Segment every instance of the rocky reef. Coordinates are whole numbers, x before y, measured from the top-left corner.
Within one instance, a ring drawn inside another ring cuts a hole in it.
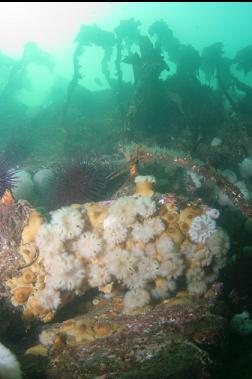
[[[5,264],[1,287],[1,308],[4,315],[1,335],[5,337],[12,326],[14,338],[26,330],[31,330],[30,340],[27,336],[19,354],[24,374],[26,378],[143,378],[164,378],[210,378],[212,371],[216,369],[213,356],[221,353],[226,342],[226,323],[218,298],[222,286],[216,283],[220,271],[226,263],[229,240],[227,233],[217,225],[218,211],[198,201],[193,202],[172,194],[160,194],[155,191],[155,178],[151,176],[136,176],[135,181],[135,191],[131,195],[100,203],[73,204],[43,215],[27,203],[14,202],[4,206],[16,209],[12,214],[17,226],[14,241],[8,233],[1,245],[1,264]],[[7,249],[11,259],[5,259]],[[9,316],[10,323],[4,323]]]
[[[83,295],[89,288],[97,288],[107,296],[124,295],[124,310],[128,311],[174,295],[181,290],[186,290],[195,295],[203,295],[217,278],[219,272],[225,265],[229,242],[228,235],[217,224],[215,219],[219,216],[219,212],[202,204],[185,203],[174,195],[161,195],[154,191],[155,179],[151,176],[136,177],[136,190],[134,195],[101,203],[76,204],[53,211],[47,221],[37,210],[31,208],[25,225],[22,231],[20,245],[16,252],[18,261],[24,261],[16,267],[17,275],[13,275],[4,281],[7,296],[13,306],[19,309],[25,321],[39,319],[45,322],[52,321],[57,310],[77,296]]]
[[[123,298],[117,297],[107,299],[96,297],[87,314],[45,328],[40,335],[40,340],[43,344],[32,347],[27,351],[26,360],[32,355],[35,359],[39,357],[46,366],[46,371],[49,378],[68,378],[73,379],[82,378],[211,378],[216,368],[216,363],[213,357],[223,354],[227,341],[227,324],[225,320],[217,311],[217,307],[215,291],[211,290],[205,298],[195,300],[186,293],[179,293],[175,298],[163,301],[159,305],[140,308],[131,314],[122,313]]]

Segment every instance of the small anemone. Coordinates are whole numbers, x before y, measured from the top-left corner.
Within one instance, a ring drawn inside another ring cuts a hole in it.
[[[33,288],[28,286],[22,286],[24,287],[19,287],[14,289],[13,292],[12,302],[14,305],[18,305],[25,304],[27,301],[33,290]]]

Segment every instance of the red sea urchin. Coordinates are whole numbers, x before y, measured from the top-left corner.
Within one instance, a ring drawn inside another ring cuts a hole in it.
[[[8,166],[5,159],[1,157],[0,158],[0,200],[4,194],[6,190],[11,190],[15,183],[15,174],[14,170],[8,168]]]
[[[66,163],[56,169],[56,178],[53,190],[52,197],[51,207],[55,209],[60,207],[69,205],[73,203],[81,203],[100,200],[106,189],[106,177],[108,173],[106,166],[95,160],[73,160]]]

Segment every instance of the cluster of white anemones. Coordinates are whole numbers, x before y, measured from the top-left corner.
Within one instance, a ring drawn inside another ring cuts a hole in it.
[[[195,244],[189,241],[184,242],[181,247],[181,251],[184,257],[188,267],[185,274],[188,292],[196,294],[203,294],[207,289],[209,284],[213,283],[218,277],[219,271],[225,266],[227,257],[227,252],[229,248],[229,239],[226,233],[222,229],[218,228],[212,231],[205,244]]]
[[[179,244],[167,231],[171,226],[162,218],[160,210],[161,203],[149,197],[133,196],[119,199],[107,205],[106,213],[102,221],[97,227],[90,222],[85,206],[72,206],[62,208],[51,213],[51,222],[42,225],[36,237],[36,244],[39,251],[40,261],[45,271],[45,285],[38,295],[41,306],[51,310],[56,310],[60,304],[61,294],[66,291],[82,293],[89,287],[97,287],[101,290],[107,286],[113,289],[113,284],[118,284],[125,293],[124,308],[129,309],[148,304],[152,298],[165,298],[174,294],[177,289],[178,279],[184,275],[189,293],[201,294],[206,291],[208,284],[213,282],[217,277],[219,270],[224,266],[228,247],[228,238],[224,231],[217,228],[215,220],[218,216],[218,210],[203,209],[192,219],[188,229],[183,235]],[[179,212],[171,214],[179,219]]]

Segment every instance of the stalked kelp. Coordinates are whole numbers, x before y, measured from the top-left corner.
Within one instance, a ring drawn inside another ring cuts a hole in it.
[[[82,25],[79,32],[76,37],[74,41],[76,43],[76,47],[73,56],[73,63],[74,71],[72,79],[70,83],[67,91],[67,95],[65,103],[63,107],[63,122],[67,111],[72,99],[73,93],[79,81],[82,77],[81,70],[81,65],[79,62],[80,57],[83,55],[86,48],[93,45],[104,48],[104,54],[101,65],[102,65],[102,71],[107,81],[110,85],[112,84],[110,74],[108,67],[109,60],[111,56],[113,44],[115,43],[114,38],[114,34],[111,32],[105,31],[96,25]]]
[[[22,57],[18,60],[14,61],[10,63],[11,69],[10,69],[6,83],[0,94],[0,98],[1,104],[10,101],[15,101],[15,95],[17,95],[17,91],[23,88],[29,88],[30,84],[28,75],[28,65],[32,63],[46,67],[48,70],[52,71],[54,67],[53,59],[51,59],[50,54],[42,50],[36,43],[32,42],[27,42],[24,47]]]
[[[155,46],[161,50],[159,51],[164,51],[168,53],[169,58],[174,62],[177,62],[179,50],[180,48],[180,41],[174,36],[173,32],[168,25],[163,19],[159,19],[161,20],[156,21],[149,27],[148,31],[151,37],[156,37]]]
[[[79,62],[81,56],[85,54],[85,49],[90,46],[94,46],[103,48],[104,52],[103,58],[101,62],[101,68],[104,76],[111,89],[115,92],[118,107],[121,118],[124,116],[122,93],[123,82],[121,64],[123,60],[122,53],[126,48],[127,53],[130,53],[132,45],[138,42],[140,34],[139,27],[141,24],[133,19],[121,21],[119,25],[115,28],[114,32],[106,31],[95,25],[82,25],[74,41],[77,44],[73,56],[73,63],[74,71],[73,76],[68,88],[66,100],[63,109],[62,120],[64,120],[75,89],[82,77],[81,70],[81,65]],[[109,64],[112,56],[114,47],[116,47],[116,57],[115,61],[116,79],[112,78],[111,71],[109,68]]]
[[[165,71],[169,71],[169,67],[159,49],[155,48],[153,44],[148,36],[141,36],[138,41],[140,54],[136,53],[130,55],[124,59],[124,63],[132,65],[134,76],[134,91],[128,108],[128,112],[126,116],[126,126],[132,136],[136,135],[138,127],[143,133],[151,134],[154,128],[162,129],[162,124],[167,116],[165,104],[164,87],[159,79],[160,74]],[[157,111],[161,108],[161,114]]]
[[[235,64],[237,65],[237,69],[242,71],[246,74],[247,74],[252,71],[252,45],[249,45],[239,50],[234,60]]]

